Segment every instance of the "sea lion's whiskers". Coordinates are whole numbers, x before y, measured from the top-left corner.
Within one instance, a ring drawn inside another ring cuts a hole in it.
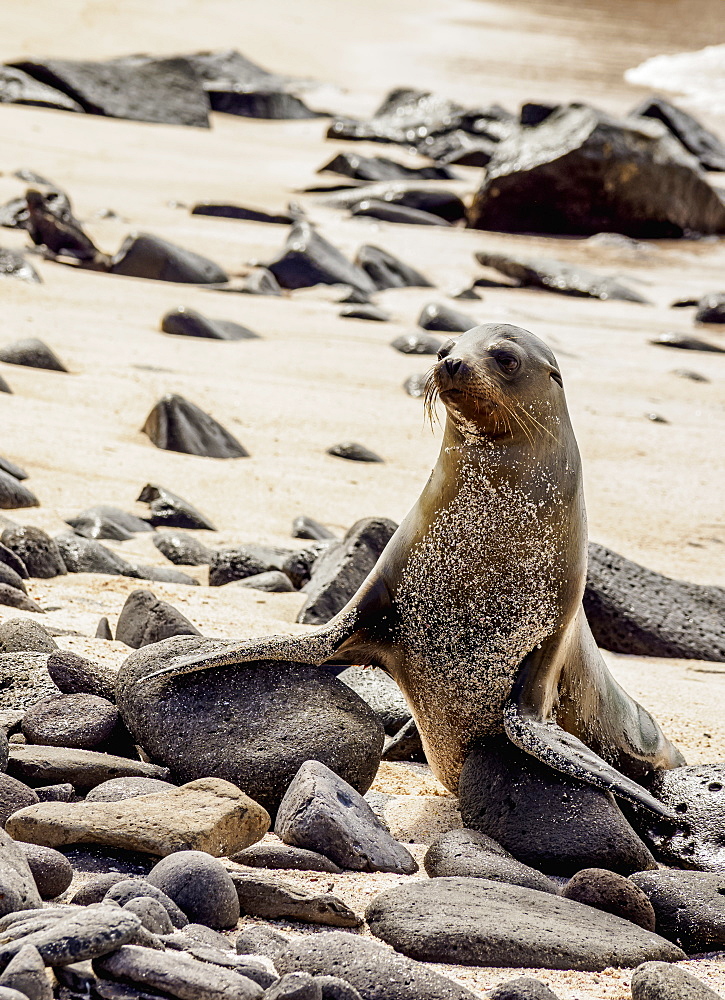
[[[518,401],[514,401],[517,408],[538,430],[550,436],[556,443],[560,442],[559,437],[551,432],[548,428],[539,421]]]
[[[434,423],[440,423],[437,412],[437,404],[439,397],[439,390],[435,378],[435,367],[432,367],[426,375],[424,390],[424,423],[427,416],[432,432],[434,429]]]

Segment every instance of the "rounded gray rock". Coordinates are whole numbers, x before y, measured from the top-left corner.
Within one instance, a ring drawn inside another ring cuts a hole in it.
[[[100,784],[91,789],[86,796],[85,801],[90,802],[114,802],[149,794],[155,794],[161,792],[174,790],[177,786],[169,782],[152,778],[130,776],[111,779]]]
[[[0,652],[6,653],[21,652],[54,653],[58,647],[54,640],[43,627],[30,619],[10,619],[0,624]]]
[[[73,868],[65,856],[55,849],[43,846],[18,841],[18,845],[25,855],[29,865],[39,893],[43,900],[53,899],[61,895],[71,884],[73,877]]]
[[[43,960],[35,947],[29,945],[21,948],[8,964],[0,976],[0,986],[7,989],[17,990],[29,1000],[52,1000],[53,993]]]
[[[642,890],[654,908],[656,919],[657,932],[680,946],[688,954],[725,949],[725,873],[667,870],[638,872],[630,876],[632,882]]]
[[[654,931],[656,927],[655,913],[651,903],[645,894],[632,880],[607,870],[591,868],[579,870],[560,893],[564,897],[609,912],[635,923],[647,930]]]
[[[239,901],[233,881],[220,861],[200,851],[181,851],[163,858],[150,872],[147,877],[149,882],[167,894],[191,920],[216,929],[224,929],[236,926],[240,914]]]
[[[145,928],[155,934],[168,934],[173,932],[173,925],[165,908],[159,901],[151,896],[139,896],[131,898],[122,907],[137,915]]]
[[[320,986],[322,993],[322,1000],[360,1000],[360,993],[348,982],[342,977],[330,975],[319,975],[314,978]]]
[[[145,879],[138,879],[124,878],[110,885],[103,898],[103,902],[113,902],[125,907],[131,900],[141,898],[152,898],[163,907],[173,927],[179,929],[186,928],[189,922],[185,914],[168,894]]]
[[[312,976],[305,972],[294,972],[285,974],[274,984],[265,991],[265,1000],[322,1000],[322,992],[319,982]]]
[[[152,592],[140,589],[132,592],[127,598],[119,617],[116,629],[116,639],[133,648],[138,648],[177,635],[200,635],[199,630],[180,612],[170,604],[156,597]]]
[[[383,725],[386,733],[391,736],[398,732],[400,728],[408,722],[411,717],[410,709],[397,684],[389,675],[379,668],[375,667],[351,666],[339,673],[338,679],[353,689],[374,711]]]
[[[276,959],[286,950],[290,942],[284,934],[265,924],[259,924],[243,927],[236,939],[236,953],[244,955],[248,954],[253,955],[258,954],[269,958],[276,963]]]
[[[486,994],[488,1000],[558,1000],[556,994],[538,979],[527,976],[521,976],[499,984]]]
[[[50,578],[68,573],[66,567],[56,543],[44,530],[33,526],[18,526],[4,529],[1,537],[2,543],[14,552],[22,561],[30,577],[43,578]]]
[[[518,861],[490,837],[472,830],[459,829],[446,832],[428,848],[424,860],[424,867],[430,877],[479,877],[527,887],[541,891],[558,894],[557,884],[538,871]]]
[[[4,826],[6,821],[12,813],[27,806],[32,805],[40,801],[39,797],[36,792],[20,781],[0,772],[0,825]]]
[[[666,962],[647,962],[635,969],[632,976],[631,987],[633,1000],[721,1000],[721,994],[710,989],[697,977],[687,970]]]
[[[109,668],[93,662],[77,654],[67,650],[55,650],[47,660],[48,673],[56,686],[65,694],[85,693],[98,696],[111,702],[115,702],[115,672]]]
[[[33,706],[26,712],[22,724],[22,732],[31,744],[93,750],[108,740],[119,722],[119,715],[115,706],[101,697],[85,693],[61,694],[44,699]]]
[[[115,884],[128,880],[128,875],[117,872],[109,872],[93,876],[80,887],[71,898],[70,903],[75,905],[86,906],[103,901],[109,889]]]

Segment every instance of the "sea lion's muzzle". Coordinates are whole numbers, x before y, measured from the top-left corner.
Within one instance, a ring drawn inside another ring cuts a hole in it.
[[[434,368],[434,377],[438,389],[440,393],[456,389],[460,389],[465,382],[469,380],[472,373],[469,367],[462,359],[449,356],[440,361]]]

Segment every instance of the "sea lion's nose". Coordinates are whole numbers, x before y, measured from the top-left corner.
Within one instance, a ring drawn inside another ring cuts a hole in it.
[[[461,359],[448,357],[444,361],[444,366],[448,375],[452,378],[462,369],[464,363]]]

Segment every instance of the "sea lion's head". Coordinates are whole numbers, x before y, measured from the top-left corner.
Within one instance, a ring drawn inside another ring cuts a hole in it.
[[[453,424],[466,439],[524,438],[532,441],[543,432],[552,433],[564,403],[562,379],[555,356],[543,342],[527,330],[508,324],[486,324],[472,329],[443,345],[428,379],[426,402],[429,408],[440,397]]]

